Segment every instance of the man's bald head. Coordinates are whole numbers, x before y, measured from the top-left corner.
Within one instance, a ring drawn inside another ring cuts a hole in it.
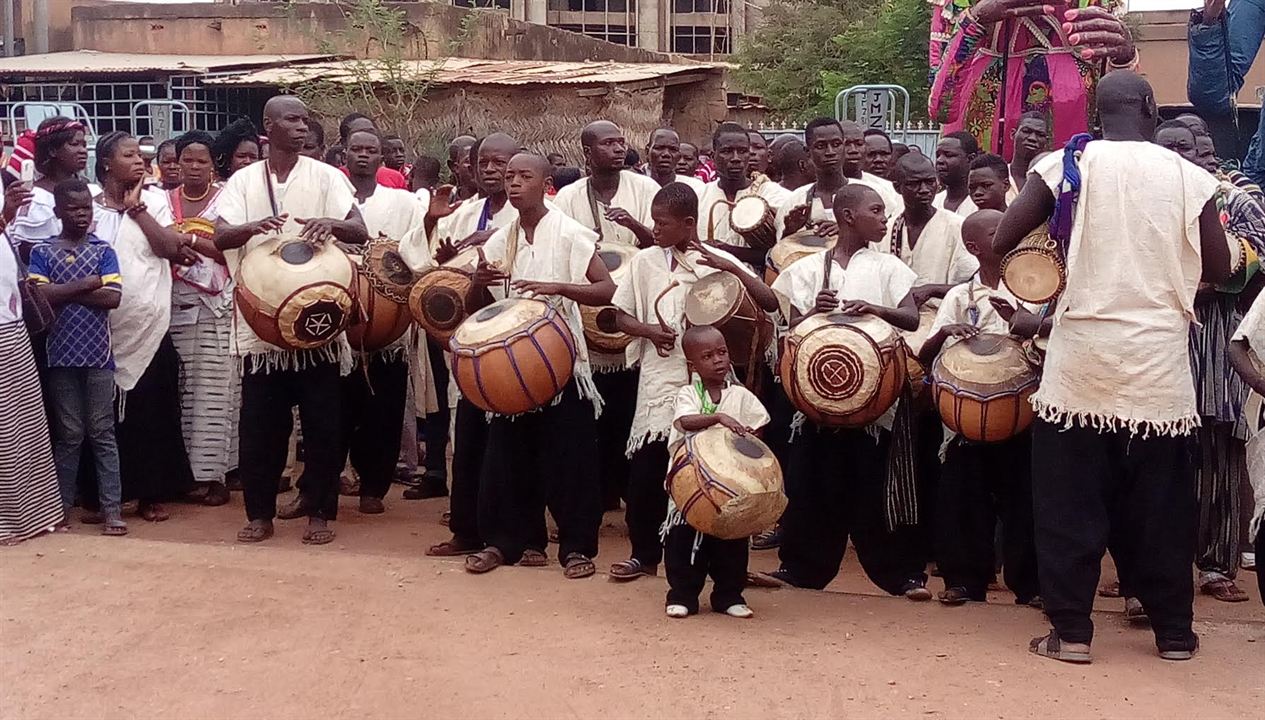
[[[468,152],[469,148],[476,142],[476,137],[469,135],[459,135],[451,140],[447,147],[450,158],[457,156],[463,152]]]
[[[784,133],[774,138],[769,144],[770,153],[776,152],[780,148],[792,142],[803,142],[800,137],[792,133]]]
[[[292,95],[278,95],[269,99],[264,106],[263,115],[266,121],[268,119],[276,120],[280,118],[288,112],[301,110],[305,115],[307,111],[305,104],[297,97]]]
[[[672,128],[659,128],[654,131],[651,136],[651,146],[655,143],[656,139],[662,139],[678,145],[680,144],[680,138],[678,133]]]
[[[496,132],[490,134],[483,138],[479,145],[479,152],[481,156],[484,152],[495,151],[501,151],[508,152],[511,157],[516,153],[522,149],[521,143],[510,135],[500,132]]]
[[[1154,95],[1153,88],[1141,75],[1127,70],[1117,70],[1104,75],[1096,87],[1096,102],[1099,113],[1103,115],[1116,114],[1127,111],[1139,112],[1154,107]]]
[[[264,133],[268,138],[274,149],[280,153],[300,153],[305,145],[309,131],[308,125],[309,117],[305,104],[295,96],[279,95],[269,99],[264,107]]]
[[[898,176],[902,176],[908,172],[920,172],[926,170],[935,173],[935,166],[931,159],[927,156],[920,153],[909,152],[901,157],[896,165]]]
[[[622,131],[615,123],[605,120],[599,120],[588,123],[582,130],[580,139],[583,148],[589,148],[602,138],[612,134],[622,135]]]

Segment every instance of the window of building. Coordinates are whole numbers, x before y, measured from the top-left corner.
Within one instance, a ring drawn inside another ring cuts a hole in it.
[[[673,9],[675,13],[710,13],[723,14],[727,15],[729,12],[729,0],[673,0]]]
[[[583,25],[575,24],[560,24],[555,26],[560,29],[583,34],[590,37],[623,45],[632,46],[636,44],[636,32],[634,27],[615,25],[587,24]]]
[[[550,0],[549,9],[573,12],[599,12],[622,13],[636,9],[636,0]]]
[[[726,54],[731,52],[730,45],[729,28],[724,26],[713,27],[707,26],[675,26],[672,31],[673,51],[678,53],[691,54]]]
[[[511,0],[451,0],[452,5],[461,7],[477,9],[499,9],[510,10],[510,6]]]

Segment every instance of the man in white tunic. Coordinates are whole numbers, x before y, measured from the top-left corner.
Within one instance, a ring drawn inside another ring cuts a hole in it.
[[[865,170],[866,145],[864,131],[858,123],[850,121],[842,121],[840,125],[844,133],[844,156],[842,164],[843,175],[851,182],[859,182],[875,189],[883,200],[889,219],[898,215],[903,209],[902,197],[892,182]]]
[[[678,132],[670,128],[661,128],[654,131],[651,135],[647,150],[649,177],[660,186],[665,186],[673,181],[685,184],[695,191],[696,195],[702,195],[705,184],[697,178],[676,173],[681,157],[681,143]]]
[[[1074,137],[1066,150],[1039,160],[995,234],[995,249],[1003,255],[1053,215],[1052,238],[1066,246],[1067,286],[1056,307],[1041,386],[1031,400],[1039,416],[1033,428],[1033,502],[1040,582],[1052,631],[1029,644],[1033,653],[1069,662],[1089,662],[1094,595],[1108,538],[1122,578],[1148,614],[1161,658],[1188,660],[1199,645],[1192,628],[1194,539],[1197,520],[1192,445],[1199,418],[1188,346],[1196,292],[1201,281],[1218,283],[1230,276],[1231,258],[1214,199],[1217,180],[1176,154],[1149,142],[1158,116],[1152,89],[1144,79],[1130,71],[1115,71],[1099,81],[1096,99],[1104,140],[1088,142],[1088,135]]]
[[[327,523],[336,518],[339,476],[342,469],[339,382],[342,363],[351,361],[346,339],[340,335],[316,350],[292,351],[261,341],[242,317],[239,305],[233,340],[234,355],[243,361],[240,437],[240,461],[248,523],[237,535],[240,542],[260,542],[272,536],[279,478],[285,466],[292,423],[292,409],[297,403],[305,437],[305,475],[310,483],[303,511],[310,521],[302,539],[306,545],[332,542],[334,533]],[[351,244],[363,244],[369,237],[355,204],[352,185],[338,169],[300,155],[307,135],[308,109],[294,96],[276,96],[267,102],[264,113],[265,130],[272,144],[270,157],[234,173],[220,195],[215,247],[223,251],[230,271],[237,278],[243,257],[278,231],[298,235],[310,244],[324,244],[332,237]]]
[[[582,225],[594,230],[602,247],[618,244],[635,247],[647,247],[653,244],[651,204],[660,187],[654,179],[624,169],[627,152],[627,144],[622,130],[612,122],[600,120],[588,124],[581,133],[581,143],[590,175],[559,190],[553,201],[561,211]],[[618,509],[620,496],[627,488],[629,467],[624,450],[633,416],[637,381],[636,370],[627,368],[623,354],[613,355],[593,352],[591,359],[595,371],[597,388],[605,402],[605,409],[598,421],[600,475],[603,488],[604,507],[609,510]],[[679,137],[676,141],[676,154],[679,158]]]
[[[494,234],[485,247],[467,303],[474,308],[491,301],[490,291],[511,297],[538,298],[554,304],[570,330],[576,348],[572,379],[557,396],[537,410],[511,417],[491,415],[479,490],[478,527],[489,547],[466,558],[466,570],[482,574],[502,564],[515,564],[534,555],[538,564],[545,550],[544,511],[548,505],[559,529],[559,557],[567,579],[594,575],[601,510],[597,473],[595,420],[603,401],[595,390],[578,304],[598,306],[610,303],[615,287],[597,254],[595,234],[554,207],[547,206],[544,197],[551,182],[549,162],[542,156],[520,152],[507,167],[507,189],[520,214],[520,220]]]
[[[973,135],[965,131],[958,131],[944,136],[937,145],[935,156],[936,173],[943,188],[936,196],[934,202],[935,207],[946,209],[963,217],[973,214],[978,208],[970,196],[968,182],[971,162],[979,152],[978,144]]]
[[[747,130],[734,123],[722,123],[713,134],[714,159],[717,166],[718,180],[707,184],[700,199],[698,226],[699,237],[704,242],[715,245],[755,268],[763,268],[767,248],[752,247],[750,241],[733,229],[730,223],[730,205],[746,197],[754,195],[763,198],[773,212],[785,204],[788,193],[783,187],[761,175],[753,181],[748,174],[750,158],[750,140]],[[764,240],[770,245],[781,235],[780,228],[774,227]]]
[[[359,506],[362,513],[377,514],[384,511],[383,499],[390,487],[400,449],[409,374],[408,354],[414,342],[410,330],[386,347],[369,353],[358,353],[356,369],[342,379],[343,448],[359,478],[360,488]],[[383,161],[381,136],[374,130],[356,130],[349,133],[346,149],[349,176],[355,191],[356,204],[364,220],[371,243],[380,239],[399,240],[423,226],[424,210],[415,194],[377,184],[376,175]]]

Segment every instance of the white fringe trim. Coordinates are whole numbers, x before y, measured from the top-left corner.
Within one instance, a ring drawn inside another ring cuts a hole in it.
[[[1132,438],[1141,435],[1141,439],[1148,439],[1151,435],[1177,437],[1192,434],[1201,424],[1201,419],[1197,413],[1182,418],[1160,421],[1131,418],[1124,418],[1083,411],[1073,411],[1055,407],[1047,402],[1033,397],[1031,402],[1037,414],[1043,421],[1057,425],[1061,425],[1064,430],[1079,426],[1103,432],[1127,431]]]
[[[239,373],[266,374],[276,371],[297,371],[327,363],[337,363],[341,377],[350,374],[356,363],[356,359],[350,348],[345,342],[335,341],[319,348],[299,351],[273,350],[252,353],[236,358],[236,366]]]
[[[671,429],[664,429],[660,430],[649,430],[634,436],[631,436],[626,446],[626,457],[630,458],[646,444],[661,441],[665,441],[670,438]]]
[[[621,354],[608,354],[591,352],[589,358],[589,364],[594,374],[603,374],[623,371],[630,368],[626,362],[625,357]]]
[[[689,524],[671,497],[669,495],[667,513],[664,523],[660,527],[659,533],[661,544],[665,544],[668,534],[676,527]],[[695,537],[691,549],[690,564],[693,565],[704,536],[702,532],[695,530]]]

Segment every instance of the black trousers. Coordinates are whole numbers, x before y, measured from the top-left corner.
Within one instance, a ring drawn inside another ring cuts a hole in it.
[[[342,399],[342,436],[345,450],[360,480],[360,496],[383,499],[389,490],[400,451],[401,437],[399,430],[403,423],[408,383],[408,362],[402,358],[387,359],[379,355],[370,355],[367,364],[359,365],[341,381]]]
[[[722,612],[735,605],[746,604],[742,594],[746,582],[749,550],[747,538],[724,540],[704,534],[697,552],[692,551],[698,531],[688,525],[684,524],[671,528],[664,542],[664,562],[669,588],[666,599],[668,605],[677,604],[685,606],[692,614],[699,611],[699,597],[709,574],[713,582],[710,604],[714,611]]]
[[[153,358],[133,389],[127,392],[116,429],[123,500],[160,501],[177,499],[194,488],[195,482],[185,446],[181,427],[180,376],[180,358],[168,334],[162,340]]]
[[[914,417],[914,457],[919,508],[919,522],[917,526],[917,542],[921,550],[924,563],[936,560],[936,506],[940,497],[939,488],[942,468],[939,453],[943,440],[943,425],[938,411],[930,405],[923,405],[924,397],[915,398]]]
[[[603,411],[597,422],[599,477],[603,507],[617,508],[619,499],[628,493],[630,465],[626,450],[631,426],[636,409],[638,377],[638,369],[593,374],[594,382],[604,401]]]
[[[478,519],[481,475],[487,446],[489,424],[484,411],[462,397],[458,401],[455,412],[449,527],[456,542],[463,545],[482,545]],[[431,449],[428,443],[428,458]]]
[[[275,516],[279,478],[285,469],[292,426],[292,407],[298,406],[305,448],[302,492],[313,517],[333,520],[337,517],[339,476],[343,467],[341,380],[337,363],[325,362],[297,370],[273,370],[269,372],[249,372],[243,373],[239,431],[240,469],[248,520],[272,520]]]
[[[629,480],[626,498],[626,518],[631,546],[631,557],[648,566],[658,565],[664,553],[659,531],[666,517],[668,496],[664,484],[669,459],[667,440],[661,440],[647,443],[637,450],[630,460]]]
[[[1193,589],[1191,569],[1194,559],[1197,513],[1193,437],[1131,436],[1126,431],[1104,432],[1078,427],[1066,429],[1037,419],[1032,435],[1032,474],[1036,545],[1040,582],[1045,611],[1062,640],[1087,644],[1094,637],[1091,612],[1104,552],[1110,542],[1130,594],[1140,600],[1147,613],[1158,644],[1186,646],[1191,640]]]
[[[448,402],[448,385],[450,380],[442,347],[428,336],[426,340],[427,353],[434,378],[434,383],[439,407],[436,413],[427,414],[422,423],[422,432],[426,450],[424,461],[425,474],[431,478],[447,479],[446,449],[449,441],[450,413]]]
[[[783,534],[778,556],[793,585],[820,590],[837,576],[850,536],[863,569],[874,584],[889,594],[902,594],[905,583],[911,580],[925,581],[925,566],[915,527],[900,527],[894,532],[887,531],[885,517],[885,486],[889,434],[883,430],[878,441],[862,429],[832,430],[806,422],[802,432],[791,445],[789,476],[795,479],[787,484],[794,488],[782,519]]]
[[[596,424],[591,402],[580,398],[573,382],[563,391],[561,401],[537,411],[513,417],[496,416],[490,421],[478,497],[478,526],[485,542],[501,551],[510,565],[518,562],[525,548],[544,550],[543,516],[547,506],[558,525],[560,560],[575,552],[592,558],[596,556],[602,511],[597,466]]]
[[[781,384],[773,381],[771,372],[764,365],[767,375],[761,394],[761,399],[770,416],[770,422],[763,428],[762,438],[778,460],[784,472],[789,468],[791,441],[791,427],[796,411]],[[793,491],[788,486],[785,490],[789,493]]]
[[[937,505],[937,560],[946,587],[963,586],[974,600],[983,601],[995,567],[995,528],[999,518],[1002,524],[1003,566],[1006,585],[1022,604],[1039,594],[1035,545],[1033,538],[1031,479],[1031,434],[1026,432],[1002,443],[971,443],[958,438],[948,447],[940,475],[940,493]]]

